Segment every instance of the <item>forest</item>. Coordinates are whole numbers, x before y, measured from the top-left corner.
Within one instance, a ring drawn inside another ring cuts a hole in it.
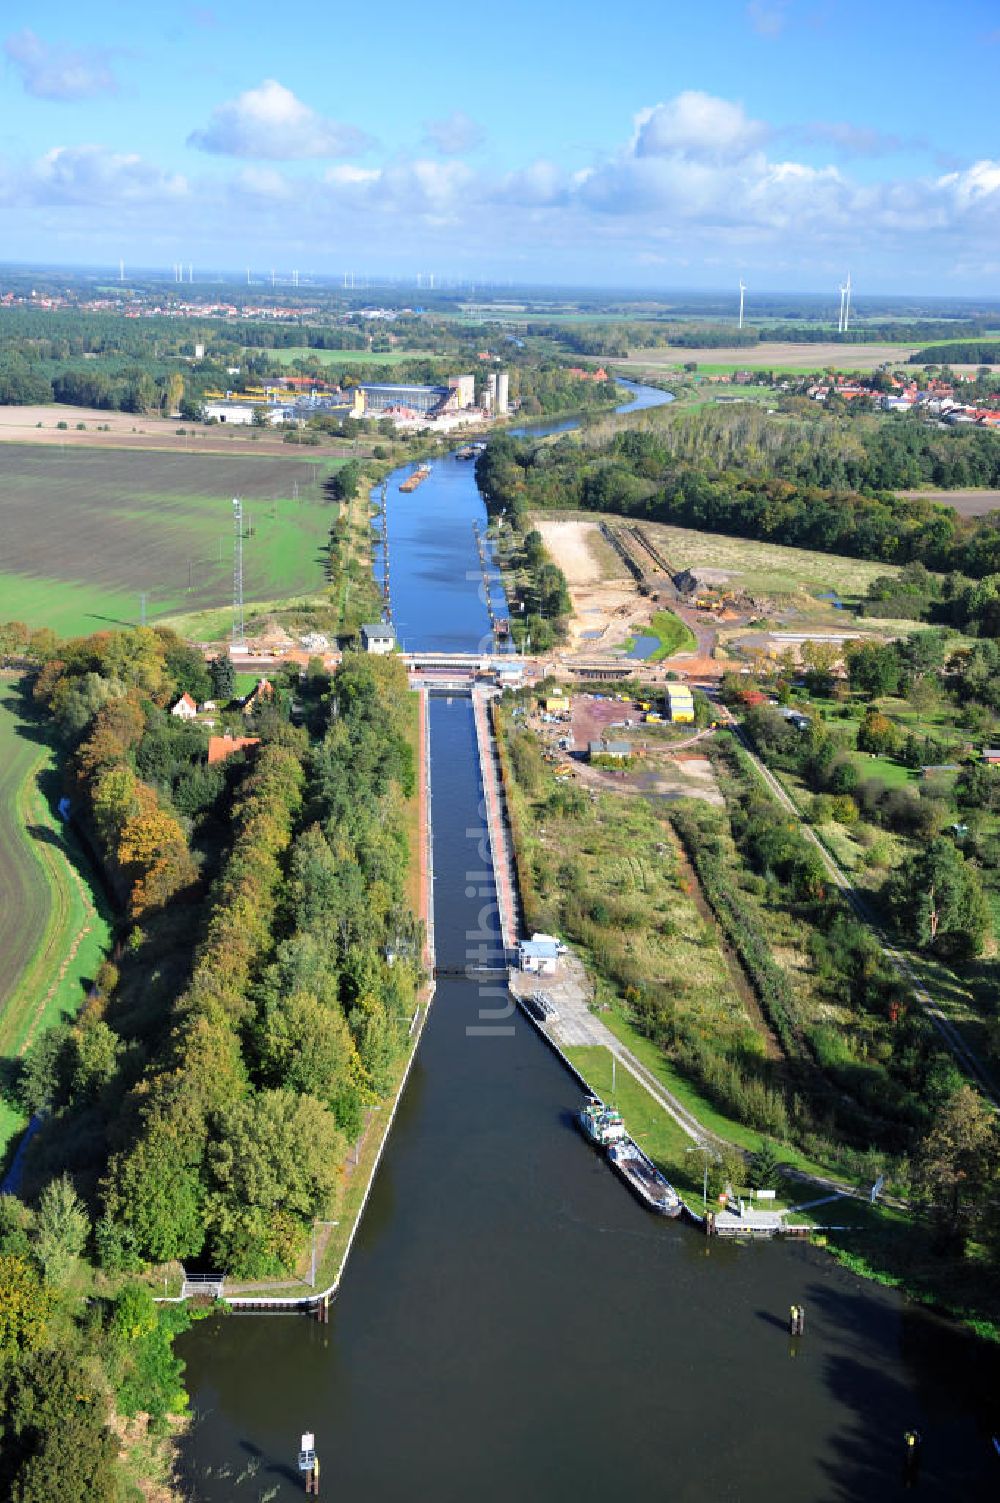
[[[659,411],[616,433],[581,432],[552,441],[496,436],[478,462],[477,475],[492,511],[506,510],[520,526],[531,511],[552,508],[606,512],[898,564],[914,563],[981,581],[1000,573],[1000,529],[996,512],[982,519],[963,519],[953,509],[919,497],[901,497],[892,488],[932,479],[936,485],[993,484],[1000,475],[1000,434],[941,432],[911,421],[865,424],[823,416],[806,422],[746,410],[712,409],[693,412]]]
[[[196,1258],[237,1278],[279,1274],[296,1267],[315,1216],[336,1214],[349,1152],[370,1110],[386,1097],[406,1048],[420,974],[422,935],[405,897],[409,853],[405,806],[416,780],[406,671],[395,661],[350,654],[332,678],[319,667],[278,678],[246,708],[234,699],[228,659],[208,662],[165,629],[138,628],[67,641],[3,630],[37,666],[32,695],[52,720],[63,745],[75,822],[91,845],[120,911],[120,938],[78,1016],[40,1034],[2,1085],[23,1110],[40,1116],[18,1197],[4,1196],[0,1212],[0,1356],[6,1478],[18,1498],[41,1499],[69,1444],[81,1446],[81,1487],[60,1497],[118,1497],[107,1414],[177,1410],[180,1381],[167,1327],[140,1282],[150,1265]],[[222,721],[257,743],[207,766],[205,728],[173,719],[168,709],[182,691],[219,701]],[[51,1433],[67,1391],[82,1385],[95,1393],[93,1408],[68,1425],[66,1442]],[[86,1304],[78,1298],[88,1283],[105,1293]]]

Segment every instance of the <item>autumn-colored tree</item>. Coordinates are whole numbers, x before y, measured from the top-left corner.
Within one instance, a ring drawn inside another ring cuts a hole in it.
[[[22,654],[28,647],[30,640],[30,631],[26,624],[20,621],[8,621],[0,625],[0,659]]]
[[[171,897],[196,879],[197,870],[184,833],[175,817],[159,807],[154,791],[141,783],[136,783],[135,796],[139,807],[126,821],[120,831],[116,852],[117,860],[132,880],[130,903],[132,915],[137,918],[150,908],[161,906]]]
[[[164,389],[163,406],[165,415],[169,417],[176,415],[184,395],[184,381],[179,371],[171,371],[167,377]]]
[[[857,732],[857,747],[861,751],[877,755],[891,755],[899,746],[900,736],[897,727],[889,718],[871,706],[866,712]]]
[[[44,1340],[54,1298],[52,1291],[44,1287],[33,1262],[25,1256],[0,1256],[0,1367]]]
[[[127,764],[117,763],[100,775],[91,792],[91,802],[94,821],[105,850],[113,854],[117,846],[119,835],[128,820],[141,811],[137,793],[139,782],[133,770]]]
[[[937,1227],[943,1242],[950,1246],[962,1246],[984,1216],[1000,1185],[1000,1138],[995,1119],[983,1100],[971,1086],[963,1085],[939,1112],[936,1122],[921,1145],[915,1166],[915,1179],[918,1192]]]
[[[76,776],[86,784],[100,772],[124,760],[128,753],[141,739],[145,729],[145,717],[139,704],[131,697],[123,697],[110,700],[95,715],[89,736],[78,748],[74,758]]]

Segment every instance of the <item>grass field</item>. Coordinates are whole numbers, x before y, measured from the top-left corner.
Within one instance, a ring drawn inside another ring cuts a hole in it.
[[[677,652],[693,652],[697,647],[697,642],[693,633],[679,617],[669,610],[660,610],[654,614],[650,623],[641,627],[640,635],[654,636],[659,640],[659,645],[646,661],[651,662],[658,662]],[[630,652],[635,644],[635,637],[630,637],[625,645]]]
[[[711,567],[731,571],[733,585],[745,587],[750,593],[793,594],[799,589],[813,594],[834,591],[841,596],[858,596],[866,594],[869,583],[877,576],[898,572],[894,566],[741,538],[658,524],[644,524],[666,554],[675,569]]]
[[[32,718],[24,712],[18,681],[3,677],[0,681],[0,956],[0,1061],[7,1062],[19,1056],[41,1029],[77,1011],[109,943],[110,929],[103,903],[88,884],[85,858],[52,810],[49,797],[55,783],[54,754]],[[23,1118],[8,1104],[0,1100],[0,1159],[11,1136],[23,1126]]]
[[[317,590],[323,583],[322,553],[333,511],[323,497],[323,480],[341,461],[247,455],[203,456],[118,450],[87,451],[12,444],[0,450],[0,594],[4,619],[21,619],[33,626],[47,625],[63,634],[92,632],[104,625],[137,623],[144,593],[148,620],[223,604],[231,598],[233,547],[232,497],[244,499],[244,586],[247,602]]]
[[[367,350],[342,350],[316,349],[308,347],[292,347],[266,351],[267,355],[280,365],[289,365],[298,360],[305,360],[326,366],[333,365],[398,365],[408,361],[430,357],[434,352],[426,350],[395,350],[387,352],[379,352]]]

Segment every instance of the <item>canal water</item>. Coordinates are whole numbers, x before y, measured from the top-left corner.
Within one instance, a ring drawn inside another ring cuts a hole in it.
[[[911,1426],[925,1437],[917,1495],[940,1500],[994,1498],[1000,1469],[991,1441],[1000,1371],[993,1351],[903,1303],[894,1293],[852,1278],[817,1249],[783,1244],[736,1248],[648,1215],[587,1146],[571,1122],[581,1092],[531,1027],[484,984],[443,978],[328,1327],[294,1316],[232,1316],[198,1323],[181,1343],[195,1418],[184,1448],[184,1480],[197,1500],[292,1499],[303,1489],[294,1465],[300,1432],[315,1431],[325,1496],[359,1503],[407,1501],[585,1503],[602,1499],[867,1500],[902,1496],[901,1436]],[[435,698],[430,707],[438,963],[454,967],[496,945],[495,899],[484,872],[481,790],[469,701]],[[393,594],[408,609],[416,646],[478,644],[486,621],[426,557],[441,546],[440,530],[399,527],[390,493]],[[455,538],[472,537],[473,508],[443,465],[406,505],[436,483],[462,514],[424,497]],[[807,1308],[807,1335],[792,1344],[784,1327],[792,1301]],[[426,569],[423,603],[405,591],[410,574]]]

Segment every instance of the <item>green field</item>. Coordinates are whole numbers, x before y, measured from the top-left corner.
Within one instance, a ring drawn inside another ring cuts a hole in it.
[[[681,619],[672,612],[665,609],[656,612],[649,624],[641,627],[639,635],[656,637],[660,644],[645,661],[650,662],[658,662],[678,652],[694,652],[698,646],[694,634]],[[624,644],[627,651],[631,651],[635,645],[636,637],[632,636]]]
[[[333,365],[398,365],[408,361],[432,357],[434,352],[427,350],[394,350],[386,352],[379,352],[368,350],[336,350],[305,347],[290,347],[270,350],[265,352],[273,361],[282,365],[289,365],[299,360],[326,366]]]
[[[792,594],[800,590],[815,594],[833,590],[841,597],[866,595],[871,580],[878,576],[898,573],[896,566],[777,544],[655,523],[646,523],[646,529],[666,555],[675,570],[705,568],[725,569],[731,573],[730,586],[742,587],[752,594]],[[598,514],[590,514],[593,520],[603,520]]]
[[[58,786],[53,750],[31,715],[26,713],[17,680],[0,678],[0,956],[0,1060],[6,1062],[18,1057],[43,1028],[77,1011],[109,943],[110,929],[106,908],[90,886],[86,858],[50,807]],[[11,1136],[23,1126],[23,1117],[5,1101],[0,1101],[0,1158]]]
[[[318,591],[323,586],[323,549],[334,512],[323,493],[323,480],[343,461],[246,455],[215,456],[128,450],[78,450],[28,445],[4,445],[0,450],[0,609],[3,619],[21,619],[33,627],[50,626],[59,634],[81,634],[108,626],[138,623],[144,594],[147,620],[223,606],[232,596],[234,535],[232,498],[242,497],[244,515],[244,590],[247,603]]]

